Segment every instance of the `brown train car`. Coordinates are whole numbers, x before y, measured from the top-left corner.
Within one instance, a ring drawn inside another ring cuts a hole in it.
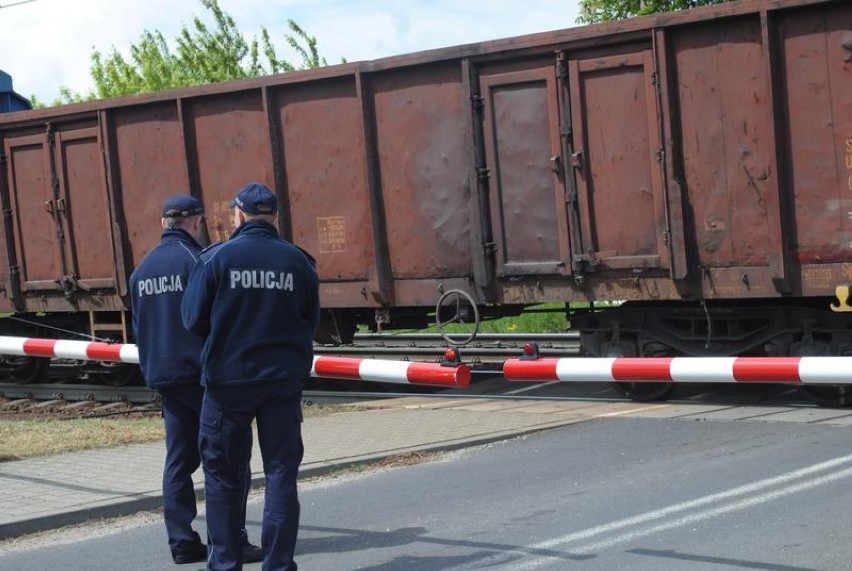
[[[851,321],[828,307],[849,308],[834,296],[836,287],[852,280],[852,6],[847,0],[745,0],[715,6],[260,78],[4,115],[0,117],[2,240],[0,247],[0,310],[17,312],[16,320],[0,319],[2,334],[33,333],[49,326],[127,339],[127,280],[133,267],[158,240],[159,204],[170,194],[189,192],[204,200],[211,239],[226,239],[231,229],[226,205],[237,189],[252,179],[267,184],[280,195],[280,233],[317,257],[324,313],[323,340],[348,341],[357,324],[394,328],[426,326],[441,297],[460,291],[487,317],[514,313],[537,302],[624,301],[618,308],[571,313],[572,328],[580,330],[587,355],[783,355],[852,354]]]

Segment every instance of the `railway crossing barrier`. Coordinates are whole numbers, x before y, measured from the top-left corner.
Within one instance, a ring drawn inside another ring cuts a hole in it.
[[[503,374],[508,381],[623,382],[677,383],[681,382],[718,383],[852,384],[852,356],[774,357],[625,357],[595,358],[590,357],[540,358],[532,348],[521,357],[507,359],[503,365]],[[314,356],[310,377],[334,379],[454,387],[464,387],[470,385],[471,369],[456,359],[443,363]],[[137,346],[130,344],[0,336],[0,355],[118,362],[138,364],[139,358]]]
[[[796,384],[852,384],[852,357],[687,357],[593,358],[589,357],[567,358],[532,358],[528,357],[506,359],[503,366],[503,374],[508,381],[625,382],[675,383],[680,382],[713,383],[773,383]]]
[[[0,336],[0,355],[23,356],[52,358],[119,362],[139,364],[138,348],[134,345],[114,343],[51,339]]]
[[[464,387],[470,385],[471,375],[470,368],[466,365],[461,364],[450,366],[434,363],[370,359],[323,357],[315,357],[311,375],[315,377],[398,383],[405,382],[418,385]]]
[[[432,386],[463,387],[469,385],[471,377],[470,367],[455,361],[448,364],[402,361],[314,356],[311,377],[392,383],[405,383]],[[138,348],[131,344],[0,336],[0,355],[117,362],[139,364]]]

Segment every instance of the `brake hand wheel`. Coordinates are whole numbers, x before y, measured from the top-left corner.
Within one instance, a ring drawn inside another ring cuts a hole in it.
[[[449,290],[440,297],[436,306],[435,315],[438,328],[443,339],[450,345],[463,346],[473,341],[479,329],[480,317],[477,306],[471,295],[461,290]],[[454,324],[459,325],[464,332],[447,332],[447,326]]]

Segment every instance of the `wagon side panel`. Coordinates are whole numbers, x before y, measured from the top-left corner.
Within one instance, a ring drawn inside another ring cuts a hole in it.
[[[126,262],[130,270],[159,242],[161,231],[160,224],[161,206],[165,199],[175,194],[186,194],[190,191],[182,127],[176,103],[171,100],[151,105],[119,108],[112,111],[113,149],[111,168],[114,178],[114,184],[120,204],[118,224],[124,226],[126,241]]]
[[[740,19],[717,20],[677,29],[673,35],[673,49],[676,68],[683,180],[686,191],[686,205],[695,241],[693,253],[702,279],[703,296],[711,297],[776,296],[783,256],[780,218],[779,191],[774,141],[773,110],[770,101],[770,82],[759,17],[751,15]]]
[[[470,144],[469,113],[465,104],[460,62],[451,60],[444,63],[387,71],[370,77],[375,121],[376,144],[391,266],[397,303],[404,305],[433,303],[439,295],[437,280],[450,288],[454,282],[467,289],[467,278],[471,274],[469,154],[467,149]]]
[[[269,130],[260,88],[196,98],[183,102],[182,111],[186,128],[188,171],[195,191],[204,203],[210,239],[214,242],[227,240],[233,230],[233,220],[228,205],[239,189],[250,182],[258,182],[274,188],[274,182]]]
[[[792,192],[793,216],[796,240],[795,261],[801,265],[802,290],[807,295],[832,295],[836,284],[852,281],[852,131],[852,5],[847,3],[782,14],[778,21],[778,36],[785,100],[785,118],[789,131],[785,139],[784,153],[788,184]]]
[[[325,307],[376,306],[383,295],[378,281],[379,263],[374,242],[374,215],[371,205],[364,130],[363,104],[356,77],[352,74],[337,78],[329,78],[318,82],[287,84],[272,91],[280,148],[274,159],[282,166],[292,220],[293,241],[310,252],[316,259],[321,282],[321,296]]]

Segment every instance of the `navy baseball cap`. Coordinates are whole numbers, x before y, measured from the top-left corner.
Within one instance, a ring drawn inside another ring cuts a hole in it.
[[[162,208],[162,216],[165,218],[180,218],[193,216],[203,214],[204,210],[200,201],[195,197],[188,195],[176,195],[166,200]]]
[[[229,204],[230,208],[237,207],[245,213],[255,215],[263,215],[274,214],[277,210],[277,197],[269,188],[260,183],[254,182],[248,184],[239,191],[237,195]]]

